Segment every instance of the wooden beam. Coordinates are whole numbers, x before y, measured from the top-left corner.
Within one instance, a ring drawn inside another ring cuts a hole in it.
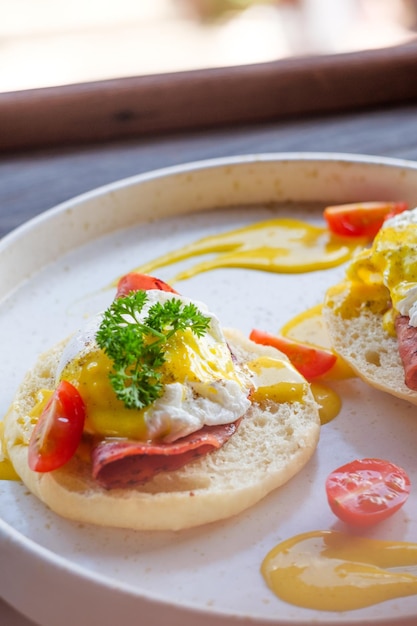
[[[313,115],[417,101],[417,42],[397,47],[343,54],[294,58],[261,64],[126,78],[56,87],[4,93],[0,93],[0,150],[14,150],[122,139],[165,132],[178,132],[229,125],[271,121],[297,115]]]

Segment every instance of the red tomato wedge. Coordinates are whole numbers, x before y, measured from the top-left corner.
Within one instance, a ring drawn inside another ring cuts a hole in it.
[[[38,472],[49,472],[62,466],[72,458],[80,442],[82,436],[85,418],[85,405],[77,389],[67,381],[61,381],[46,405],[34,429],[29,443],[28,462],[31,469]]]
[[[397,201],[395,202],[368,202],[329,206],[325,208],[323,215],[331,232],[337,235],[344,236],[374,238],[384,222],[387,218],[400,213],[408,209],[407,202]]]
[[[119,281],[117,287],[116,298],[125,296],[133,291],[157,289],[174,293],[178,293],[169,285],[163,281],[157,278],[143,274],[132,272],[122,277]]]
[[[250,339],[259,344],[273,346],[285,354],[297,370],[309,381],[323,375],[331,369],[337,360],[337,356],[331,351],[295,341],[282,336],[274,335],[258,329],[253,329],[250,334]]]
[[[330,508],[337,517],[349,525],[364,527],[379,523],[394,514],[406,501],[410,492],[410,480],[405,470],[388,461],[375,458],[366,458],[359,460],[355,460],[333,471],[326,480],[325,488]]]

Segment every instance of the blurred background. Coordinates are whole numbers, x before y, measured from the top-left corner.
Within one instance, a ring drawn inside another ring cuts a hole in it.
[[[64,0],[0,0],[0,91],[4,92],[117,78],[207,68],[259,63],[297,56],[349,52],[404,44],[417,37],[417,0]]]

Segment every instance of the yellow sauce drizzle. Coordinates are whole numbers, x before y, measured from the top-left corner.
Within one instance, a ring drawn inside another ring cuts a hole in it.
[[[305,380],[291,364],[274,358],[262,356],[248,363],[248,367],[252,371],[254,378],[255,389],[252,394],[252,400],[259,402],[269,401],[278,403],[289,402],[302,402],[306,391],[307,384]]]
[[[327,423],[334,419],[339,413],[341,409],[342,403],[340,396],[332,389],[326,385],[316,382],[311,382],[311,390],[319,408],[319,413],[320,421],[322,425]]]
[[[305,533],[286,540],[275,547],[266,555],[261,567],[261,572],[268,586],[280,599],[297,606],[324,611],[342,611],[358,609],[393,599],[417,594],[417,576],[405,572],[391,571],[387,568],[417,566],[417,543],[412,543],[375,540],[328,530]]]
[[[319,304],[295,316],[282,327],[279,334],[300,342],[310,344],[316,347],[331,350],[331,342],[322,315],[322,304]],[[347,363],[337,354],[337,360],[334,366],[321,377],[320,381],[314,381],[311,385],[312,392],[319,406],[319,410],[320,420],[322,425],[327,423],[334,419],[340,412],[342,404],[341,398],[333,389],[323,382],[339,380],[356,376],[353,371]]]
[[[358,248],[363,246],[364,240],[339,237],[331,234],[327,228],[312,225],[300,220],[282,218],[260,222],[221,234],[203,238],[178,250],[166,254],[137,268],[137,272],[151,274],[158,268],[204,254],[212,254],[213,257],[177,274],[169,283],[191,278],[200,273],[219,268],[231,267],[246,268],[272,272],[291,273],[298,273],[330,268],[346,262]]]
[[[0,480],[20,480],[20,478],[16,472],[10,460],[5,456],[4,449],[3,435],[4,433],[4,423],[0,421]]]

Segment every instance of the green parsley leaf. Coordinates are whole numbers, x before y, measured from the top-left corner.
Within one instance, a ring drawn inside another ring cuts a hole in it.
[[[196,336],[201,337],[206,333],[210,324],[210,318],[204,315],[193,303],[183,304],[180,299],[173,297],[162,304],[158,302],[150,307],[145,318],[141,320],[140,315],[148,299],[146,291],[138,290],[124,297],[117,298],[104,313],[96,338],[98,345],[114,363],[109,378],[116,395],[127,408],[140,409],[150,405],[162,394],[163,389],[161,368],[165,361],[164,346],[174,333],[190,329]]]

